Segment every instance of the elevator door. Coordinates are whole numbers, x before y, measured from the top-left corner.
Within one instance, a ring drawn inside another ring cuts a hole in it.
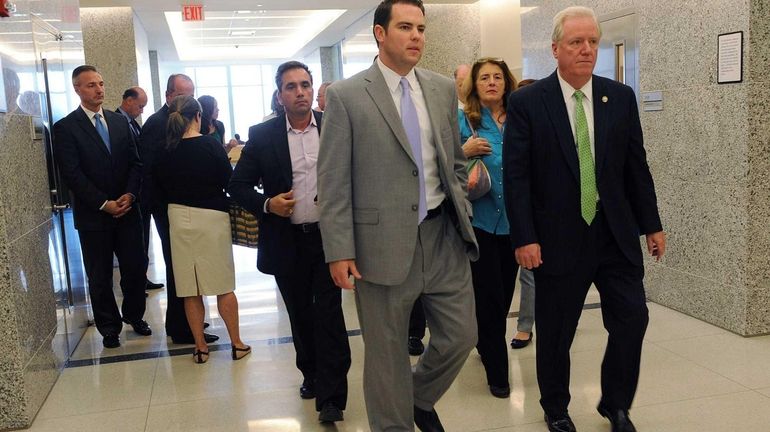
[[[637,15],[632,12],[621,13],[600,17],[600,23],[602,34],[597,61],[594,74],[621,82],[633,88],[638,98],[639,90],[638,55],[639,51],[638,38],[638,24]]]

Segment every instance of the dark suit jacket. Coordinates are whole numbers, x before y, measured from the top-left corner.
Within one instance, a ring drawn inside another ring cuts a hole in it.
[[[580,205],[579,165],[576,147],[558,77],[556,71],[550,76],[511,94],[508,101],[503,153],[506,208],[510,223],[513,248],[533,243],[540,243],[543,263],[540,270],[550,274],[563,274],[573,268],[588,227],[581,218]],[[611,231],[622,253],[635,265],[643,266],[639,235],[662,231],[653,182],[646,159],[636,99],[633,90],[628,86],[593,75],[593,95],[596,180],[602,208]]]
[[[263,273],[277,275],[286,274],[294,270],[296,250],[290,219],[271,214],[264,214],[263,209],[265,200],[278,194],[287,192],[292,189],[293,181],[292,168],[286,126],[286,115],[284,114],[260,124],[250,127],[248,140],[232,175],[228,189],[230,196],[244,208],[255,215],[260,220],[257,268]],[[315,118],[320,133],[322,114],[314,111]],[[261,182],[265,193],[259,193],[254,189]]]
[[[141,201],[145,205],[150,206],[155,205],[157,186],[152,174],[153,168],[155,162],[165,150],[166,144],[166,132],[169,115],[169,108],[164,103],[163,107],[150,116],[144,124],[138,146],[138,150],[140,158],[144,166],[143,173],[143,193]]]
[[[136,206],[126,215],[118,219],[99,209],[107,200],[114,200],[128,192],[138,198],[140,194],[142,165],[139,159],[135,143],[127,121],[122,115],[107,110],[103,110],[109,133],[111,145],[111,153],[106,147],[83,109],[79,108],[54,124],[54,149],[61,176],[71,190],[73,201],[73,211],[75,227],[80,230],[107,230],[115,227],[118,222],[130,221],[138,217]]]

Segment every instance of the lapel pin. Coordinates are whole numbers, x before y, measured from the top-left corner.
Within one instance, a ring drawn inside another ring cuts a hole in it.
[[[602,96],[602,101],[603,103],[607,103],[608,101],[608,97],[606,96]]]

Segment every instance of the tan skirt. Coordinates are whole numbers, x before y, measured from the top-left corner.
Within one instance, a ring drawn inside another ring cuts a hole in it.
[[[229,215],[225,212],[173,204],[168,205],[172,261],[177,297],[188,297],[202,295],[219,295],[232,292],[235,286],[235,279]]]

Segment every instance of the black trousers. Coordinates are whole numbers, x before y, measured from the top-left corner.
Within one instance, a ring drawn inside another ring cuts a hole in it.
[[[570,359],[569,352],[588,289],[593,282],[600,293],[603,322],[609,334],[608,342],[601,368],[602,403],[613,409],[629,409],[633,400],[638,382],[642,344],[648,321],[648,313],[643,285],[644,268],[631,263],[620,250],[607,224],[604,214],[600,209],[593,221],[581,249],[574,252],[579,257],[573,272],[557,276],[545,275],[535,269],[537,332],[537,376],[541,394],[541,404],[546,414],[553,418],[567,413],[569,401]]]
[[[351,362],[351,356],[341,303],[341,290],[333,284],[324,256],[320,232],[305,233],[295,230],[293,239],[297,249],[294,271],[289,274],[275,276],[278,287],[288,312],[296,355],[296,364],[306,380],[315,381],[316,407],[319,411],[326,402],[331,402],[340,409],[345,409],[348,389],[347,375]]]
[[[95,324],[100,335],[119,334],[123,326],[121,316],[129,321],[141,320],[146,308],[144,291],[147,266],[143,250],[141,231],[141,222],[138,214],[129,214],[117,220],[112,230],[94,231],[78,230],[84,265],[87,276]],[[113,289],[113,253],[118,257],[120,276],[120,285],[123,296],[123,302],[119,312]]]
[[[141,215],[144,244],[144,249],[145,257],[149,265],[149,249],[150,235],[152,219],[152,210],[151,205],[143,205],[141,208]]]
[[[421,299],[421,297],[418,297],[414,304],[413,308],[410,315],[409,328],[409,337],[416,337],[420,339],[424,338],[425,334],[426,324],[426,318]]]
[[[151,215],[154,219],[161,243],[166,270],[166,289],[167,303],[165,327],[167,336],[174,338],[193,337],[185,314],[183,298],[177,297],[172,263],[169,222],[166,203],[155,203],[152,207]]]
[[[492,234],[483,230],[474,228],[479,247],[479,260],[471,263],[471,267],[476,307],[476,315],[478,326],[478,337],[477,348],[486,372],[488,384],[503,387],[509,385],[508,370],[508,347],[506,337],[507,320],[513,297],[518,266],[515,260],[509,236]]]

